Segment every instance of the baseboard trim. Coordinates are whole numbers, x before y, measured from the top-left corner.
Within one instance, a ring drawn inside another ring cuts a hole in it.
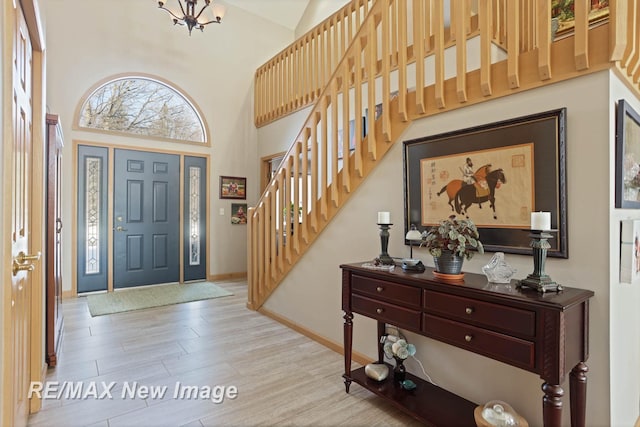
[[[63,290],[61,295],[62,297],[62,299],[69,299],[76,298],[77,296],[76,292],[73,290]]]
[[[218,281],[223,280],[238,279],[242,279],[247,278],[247,272],[237,272],[233,273],[230,273],[214,275],[208,275],[207,278],[208,281]]]
[[[343,346],[308,329],[296,323],[285,317],[271,311],[261,306],[257,311],[262,314],[296,331],[315,341],[340,354],[344,355],[344,350]],[[352,352],[352,360],[362,365],[365,365],[373,362],[370,358],[358,352]]]

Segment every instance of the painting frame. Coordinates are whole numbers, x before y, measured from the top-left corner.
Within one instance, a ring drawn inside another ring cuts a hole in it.
[[[555,41],[573,35],[575,31],[574,0],[551,0],[552,33]],[[588,24],[589,28],[603,24],[608,22],[610,12],[608,0],[591,0],[588,9]]]
[[[220,176],[219,191],[219,199],[231,199],[246,200],[246,177]]]
[[[624,99],[620,99],[617,104],[616,119],[616,156],[615,179],[615,208],[640,209],[640,115]]]
[[[248,207],[247,203],[231,203],[231,225],[247,225],[247,211]]]
[[[428,215],[429,204],[423,203],[430,178],[434,178],[431,188],[438,188],[455,177],[438,172],[434,177],[422,177],[424,164],[432,159],[468,158],[468,154],[494,150],[509,150],[513,147],[531,145],[530,171],[532,188],[528,189],[531,201],[531,206],[521,206],[518,210],[519,222],[502,224],[495,222],[477,223],[481,241],[486,251],[532,255],[530,232],[530,211],[545,211],[551,213],[551,225],[553,238],[549,239],[550,248],[546,251],[549,257],[568,258],[567,195],[566,186],[566,107],[530,115],[406,141],[403,142],[404,218],[405,235],[413,224],[421,232],[435,225],[438,221],[423,221]],[[502,190],[495,190],[494,217],[500,218],[508,204],[502,201],[506,196],[500,195],[510,183],[507,173]],[[448,215],[455,214],[460,218],[464,217],[451,206]],[[436,201],[440,209],[446,201],[446,196]],[[474,215],[469,206],[467,214],[474,221]],[[491,209],[488,202],[483,206],[487,212]],[[501,165],[494,165],[496,170]]]

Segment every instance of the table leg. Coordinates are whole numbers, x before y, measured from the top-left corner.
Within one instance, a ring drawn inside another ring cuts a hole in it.
[[[345,385],[345,389],[348,394],[351,382],[351,371],[352,349],[353,316],[352,312],[345,312],[343,317],[344,319],[343,333],[344,339],[344,351],[345,373],[343,376]]]
[[[381,343],[381,337],[385,335],[386,333],[386,323],[381,321],[377,321],[378,339],[378,363],[384,363],[383,343]]]
[[[563,389],[558,385],[552,385],[545,382],[542,386],[542,389],[545,394],[543,398],[543,422],[545,427],[560,427],[562,419],[562,397],[564,393]]]
[[[570,398],[571,420],[571,427],[584,427],[586,422],[586,402],[587,380],[586,373],[589,371],[587,365],[580,361],[573,369],[570,374]]]

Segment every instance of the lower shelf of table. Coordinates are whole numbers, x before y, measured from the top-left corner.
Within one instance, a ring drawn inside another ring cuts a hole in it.
[[[390,377],[381,382],[376,381],[366,377],[364,367],[351,371],[352,381],[371,391],[377,395],[387,400],[398,408],[424,423],[433,426],[453,426],[457,427],[470,426],[475,427],[474,410],[478,405],[413,375],[408,373],[406,378],[413,381],[417,385],[416,389],[409,391],[402,389],[398,383],[393,381],[392,372],[390,372]]]

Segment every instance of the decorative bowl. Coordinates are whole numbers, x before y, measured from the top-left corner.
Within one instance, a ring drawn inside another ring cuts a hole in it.
[[[386,364],[380,363],[373,363],[365,365],[365,372],[366,376],[376,381],[382,381],[388,377],[389,372],[389,368]]]
[[[420,261],[419,259],[405,258],[403,258],[402,261],[405,265],[409,266],[413,266],[417,265]]]

